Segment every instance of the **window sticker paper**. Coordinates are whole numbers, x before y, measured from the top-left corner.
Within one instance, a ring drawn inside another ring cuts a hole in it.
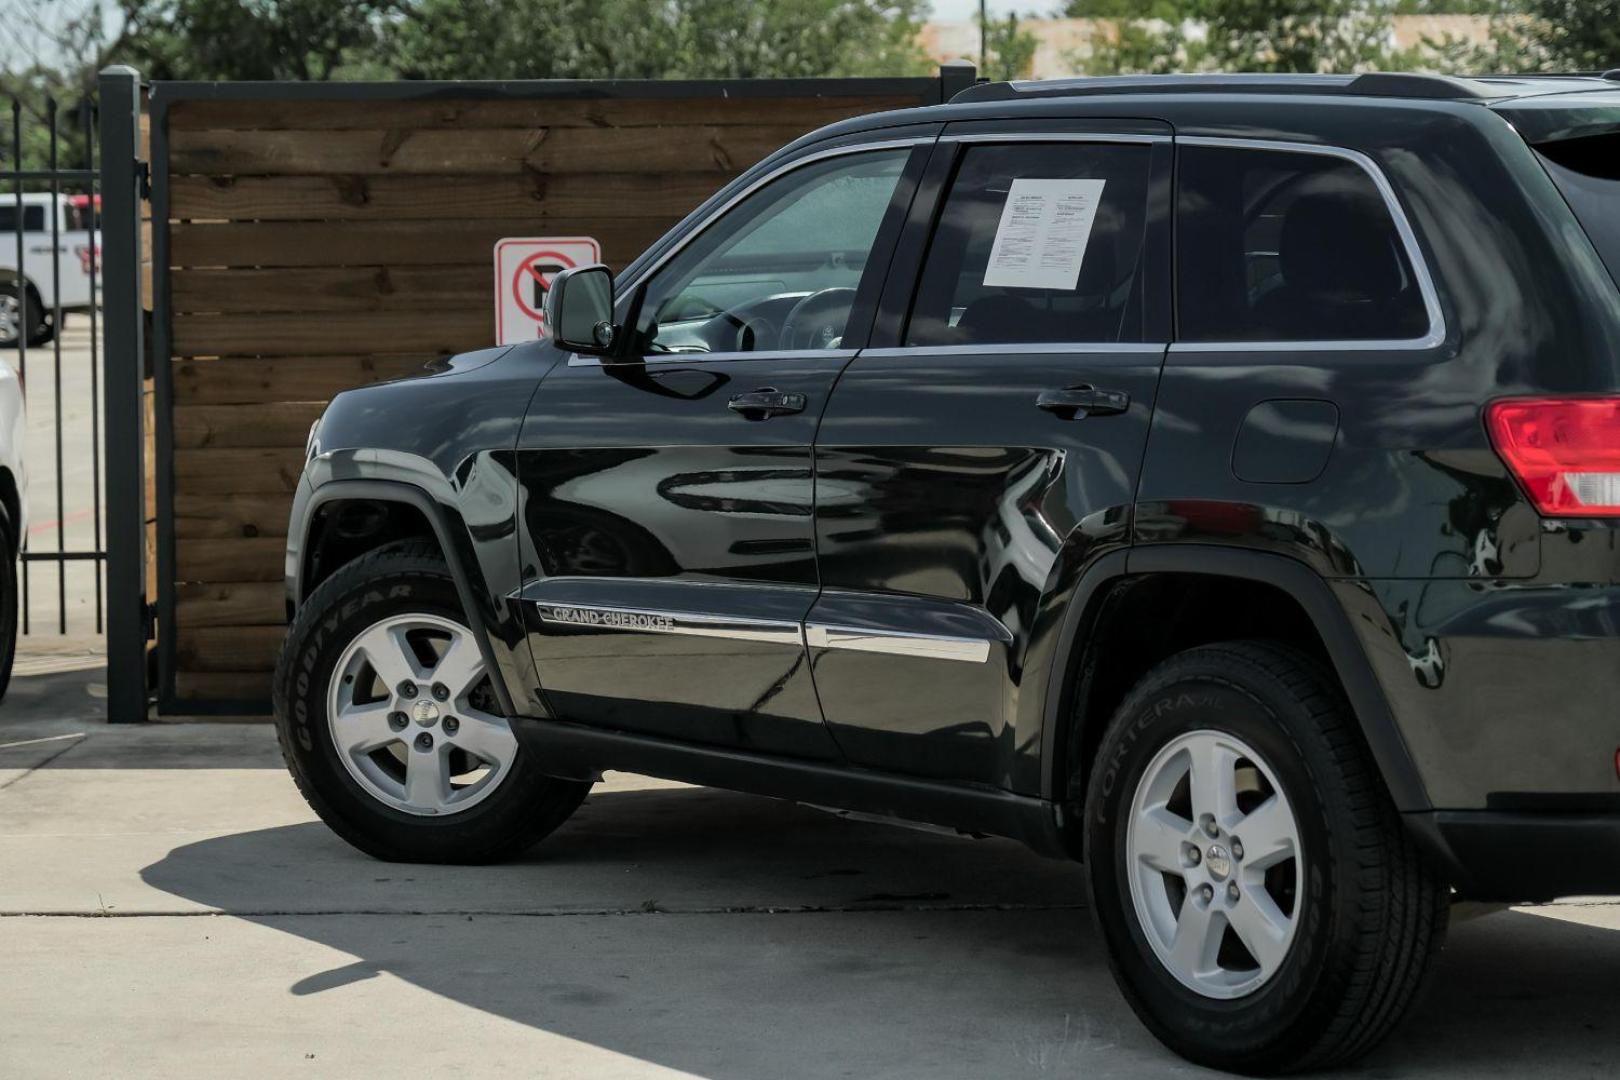
[[[1079,272],[1106,181],[1099,179],[1015,179],[1011,183],[991,250],[983,282],[985,286],[1073,291],[1077,285]]]

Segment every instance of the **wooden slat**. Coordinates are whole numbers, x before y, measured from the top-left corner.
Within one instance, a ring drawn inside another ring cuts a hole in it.
[[[173,364],[173,383],[176,404],[229,404],[286,401],[328,401],[342,390],[414,374],[439,354],[408,353],[395,355],[340,356],[322,355],[266,359],[241,357],[179,361]]]
[[[317,350],[364,355],[376,351],[393,352],[416,348],[450,354],[492,346],[495,338],[491,313],[481,308],[442,311],[354,312],[339,318],[319,318],[298,314],[184,314],[173,317],[173,353],[177,356],[217,356],[248,353],[263,355],[300,355]]]
[[[595,175],[605,163],[632,162],[648,173],[730,173],[746,168],[809,130],[803,123],[732,127],[705,125],[630,128],[542,127],[531,129],[389,129],[333,131],[174,131],[170,139],[170,172],[174,174],[238,175],[429,174],[458,175],[527,171]]]
[[[240,672],[195,672],[182,669],[175,673],[175,695],[179,701],[262,701],[268,707],[271,696],[271,670]]]
[[[176,659],[179,669],[189,672],[268,672],[273,670],[276,657],[285,634],[285,628],[278,626],[225,627],[188,629],[182,626],[177,634]],[[231,696],[247,698],[255,695],[243,693]]]
[[[690,211],[732,178],[732,173],[662,175],[618,173],[548,175],[526,172],[487,176],[331,176],[233,177],[178,176],[170,183],[170,215],[172,219],[267,220],[415,220],[443,218],[450,207],[461,220],[522,218],[540,235],[554,234],[550,221],[572,225],[634,216],[673,220]]]
[[[714,97],[499,101],[464,99],[390,102],[210,101],[176,102],[166,114],[170,132],[206,129],[273,130],[345,130],[382,127],[427,128],[641,127],[699,123],[717,125],[798,123],[806,131],[841,118],[928,103],[912,95],[753,98]]]
[[[325,408],[321,402],[277,402],[254,405],[203,406],[177,405],[173,411],[173,445],[177,448],[236,447],[301,447],[305,445],[310,427]]]
[[[174,453],[174,474],[176,491],[194,495],[291,493],[295,491],[304,463],[302,446],[288,449],[219,449],[195,450],[177,449]]]
[[[284,580],[285,539],[281,537],[177,540],[175,572],[178,581],[197,583],[245,582],[274,582]]]
[[[347,312],[362,311],[485,310],[490,307],[494,285],[491,265],[487,260],[476,265],[433,267],[328,267],[316,268],[175,270],[170,274],[172,307],[175,312]]]
[[[174,529],[177,540],[285,537],[291,508],[291,497],[285,494],[235,495],[194,495],[181,491],[175,495]]]
[[[170,228],[170,267],[428,266],[490,264],[495,241],[504,237],[537,235],[536,222],[531,220],[471,221],[444,220],[399,222],[260,223],[176,224]],[[567,229],[568,234],[592,235],[601,245],[605,261],[618,266],[634,258],[679,219],[669,218],[608,219]]]
[[[286,617],[284,584],[278,583],[237,582],[218,584],[185,584],[176,587],[176,620],[179,626],[187,628],[214,627],[285,626]]]

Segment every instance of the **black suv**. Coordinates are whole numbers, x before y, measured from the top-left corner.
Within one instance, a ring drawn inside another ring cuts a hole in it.
[[[276,680],[276,712],[285,759],[312,806],[344,839],[383,859],[474,863],[517,854],[565,821],[604,769],[619,769],[1009,837],[1088,865],[1092,905],[1121,988],[1154,1034],[1192,1060],[1256,1073],[1332,1065],[1368,1050],[1395,1025],[1441,943],[1454,897],[1507,902],[1620,888],[1620,84],[1597,78],[1177,77],[977,86],[947,105],[851,119],[797,141],[726,187],[618,275],[594,266],[558,276],[547,298],[552,340],[461,356],[416,378],[339,395],[313,432],[288,536],[289,635]]]

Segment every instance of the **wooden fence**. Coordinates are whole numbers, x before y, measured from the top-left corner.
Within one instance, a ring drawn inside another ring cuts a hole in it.
[[[621,267],[729,179],[785,143],[828,122],[872,111],[939,102],[972,79],[971,69],[947,68],[939,78],[736,82],[432,84],[154,84],[152,88],[156,406],[158,701],[164,713],[261,709],[284,628],[282,577],[286,525],[308,428],[335,392],[408,373],[433,358],[493,344],[492,247],[505,235],[590,235],[600,240],[606,263]]]

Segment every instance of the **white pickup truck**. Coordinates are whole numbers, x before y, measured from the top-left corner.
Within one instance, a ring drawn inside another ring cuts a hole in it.
[[[55,313],[87,310],[93,299],[92,279],[99,279],[99,241],[93,219],[99,208],[99,199],[84,195],[24,193],[21,200],[22,258],[18,262],[18,204],[15,195],[0,194],[0,349],[16,348],[22,336],[30,346],[47,343],[56,332]]]

